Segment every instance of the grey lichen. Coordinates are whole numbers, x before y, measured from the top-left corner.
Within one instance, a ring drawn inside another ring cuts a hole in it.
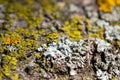
[[[43,54],[44,62],[45,60],[47,64],[48,62],[50,66],[51,64],[51,68],[47,70],[53,71],[55,74],[57,70],[58,72],[63,71],[64,73],[68,73],[70,75],[75,75],[79,72],[76,70],[81,69],[82,69],[90,65],[86,64],[88,59],[90,60],[90,64],[92,59],[93,60],[95,61],[91,64],[95,67],[96,71],[95,71],[97,74],[97,78],[103,80],[107,80],[113,78],[111,77],[116,77],[120,76],[120,59],[120,55],[116,52],[115,51],[113,55],[112,52],[112,45],[110,43],[106,42],[103,40],[96,38],[97,39],[93,39],[93,44],[89,44],[89,42],[85,40],[81,40],[77,42],[73,42],[69,40],[70,39],[63,37],[65,38],[61,38],[59,42],[57,43],[44,44],[37,49],[40,53],[42,56]],[[91,58],[90,59],[90,54],[95,55]],[[48,66],[44,64],[44,68],[48,68]],[[38,59],[38,63],[41,64],[41,61],[40,63]],[[90,47],[93,45],[94,47]],[[96,46],[94,46],[95,44]],[[54,69],[53,67],[54,65]]]
[[[111,25],[107,22],[103,20],[98,20],[97,23],[97,25],[105,29],[104,33],[105,35],[106,40],[107,40],[111,41],[118,40],[120,41],[120,26],[117,26]]]
[[[87,43],[86,44],[84,40],[80,40],[79,42],[73,42],[66,38],[63,38],[59,40],[61,41],[57,43],[59,44],[53,43],[49,44],[48,47],[48,48],[39,47],[38,50],[38,51],[42,52],[42,53],[49,61],[50,59],[54,66],[55,65],[59,65],[57,64],[61,65],[63,64],[71,70],[67,72],[71,75],[73,75],[77,74],[77,70],[76,72],[75,69],[80,68],[82,68],[86,66],[85,61],[86,63],[86,57],[87,59],[86,55],[90,49],[89,45]],[[62,66],[61,69],[62,71]]]

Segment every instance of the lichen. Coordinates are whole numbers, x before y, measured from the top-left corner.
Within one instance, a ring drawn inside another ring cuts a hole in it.
[[[55,3],[52,1],[46,0],[42,1],[40,0],[40,2],[42,6],[42,8],[44,12],[44,14],[51,18],[52,19],[57,18],[61,15],[57,12],[57,7]]]
[[[1,71],[4,75],[3,74],[2,78],[7,77],[11,77],[12,74],[11,73],[16,71],[17,65],[17,59],[15,57],[11,57],[11,56],[6,55],[2,57],[2,66],[0,67],[2,67]]]
[[[113,7],[118,6],[120,6],[120,1],[118,0],[97,0],[99,6],[99,10],[105,12],[112,12]]]
[[[69,39],[73,41],[78,41],[83,38],[81,34],[82,29],[81,26],[81,21],[79,17],[74,17],[71,22],[67,21],[65,21],[64,26],[63,25],[62,29],[65,33],[67,35],[71,38]]]
[[[93,27],[89,28],[88,32],[89,31],[88,37],[91,38],[99,38],[104,39],[104,28],[97,26],[91,26]]]
[[[2,44],[7,45],[15,45],[20,43],[21,42],[21,38],[18,34],[14,33],[11,33],[7,35],[8,36],[4,38]]]
[[[53,32],[55,33],[52,33],[46,36],[46,40],[49,42],[58,42],[58,40],[59,34],[57,32]]]
[[[34,77],[41,79],[41,77],[51,74],[50,72],[56,72],[55,75],[59,73],[61,74],[60,70],[63,71],[64,76],[73,75],[77,73],[75,71],[74,73],[74,68],[76,70],[75,64],[79,62],[81,64],[77,64],[78,66],[82,68],[85,64],[86,66],[87,53],[91,53],[95,50],[97,50],[97,52],[103,52],[105,49],[106,44],[107,40],[112,44],[115,40],[115,45],[118,50],[115,52],[118,52],[120,47],[119,35],[120,29],[116,27],[117,26],[119,27],[119,25],[114,26],[115,27],[110,30],[110,26],[111,24],[106,26],[104,25],[100,26],[92,25],[91,24],[87,18],[85,18],[78,16],[74,16],[76,15],[80,15],[75,13],[75,15],[69,11],[69,7],[67,7],[67,6],[72,3],[68,0],[31,0],[0,0],[0,65],[0,80],[22,80],[26,77],[28,77],[34,80],[35,79]],[[98,0],[99,7],[100,11],[107,12],[111,12],[114,7],[119,6],[120,6],[120,1],[118,0],[109,0],[103,1],[106,3],[102,3],[103,0]],[[61,59],[61,54],[59,56],[59,50],[64,55],[63,57],[71,53],[72,60],[74,60],[67,64],[67,56],[65,59]],[[91,44],[93,39],[93,44],[96,39],[99,38],[106,41],[105,43],[100,45],[101,42],[100,42],[94,46],[98,47],[95,47]],[[73,71],[67,72],[66,73],[67,69],[64,65],[62,66],[62,62],[63,64],[70,66],[68,67],[74,66]],[[52,59],[56,62],[50,62],[47,54],[53,55],[56,54],[54,58]],[[66,40],[59,39],[64,36]],[[1,18],[1,12],[5,16]],[[38,48],[38,51],[42,51],[40,53],[35,50]],[[113,31],[116,35],[111,35]],[[43,56],[45,57],[46,54],[47,59],[43,58]],[[43,51],[47,53],[45,54],[43,55]],[[105,22],[104,21],[99,23],[101,24]],[[57,52],[53,49],[57,49],[58,52]],[[36,73],[41,73],[37,76]],[[59,46],[60,47],[55,47],[55,45]],[[42,46],[39,49],[38,46]],[[30,70],[26,70],[27,67]],[[62,60],[60,61],[57,60],[60,59]],[[106,33],[108,33],[107,37]],[[23,79],[19,78],[23,77]],[[76,47],[81,46],[78,48]],[[61,64],[60,66],[57,65]],[[61,44],[58,43],[61,42]],[[109,23],[104,23],[107,24]],[[84,40],[79,40],[82,39]],[[72,50],[73,52],[70,51]],[[90,57],[92,56],[91,54]]]

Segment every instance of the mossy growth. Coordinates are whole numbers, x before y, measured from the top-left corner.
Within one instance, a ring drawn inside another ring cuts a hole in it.
[[[103,12],[112,12],[113,7],[118,6],[120,6],[120,0],[97,0],[99,6],[99,10]]]

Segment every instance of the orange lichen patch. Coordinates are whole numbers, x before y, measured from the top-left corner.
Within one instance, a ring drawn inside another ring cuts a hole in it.
[[[11,39],[11,44],[14,45],[18,43],[20,43],[20,41],[21,41],[19,37],[17,38],[15,38]]]
[[[11,39],[8,37],[9,38],[5,38],[3,41],[3,44],[8,45],[11,43]]]
[[[19,37],[8,37],[4,39],[2,43],[5,45],[13,45],[17,44],[21,42],[21,38]]]
[[[99,10],[103,12],[112,12],[113,7],[118,6],[120,6],[120,0],[97,0],[99,6]]]
[[[118,6],[120,6],[120,0],[116,0],[117,7]]]

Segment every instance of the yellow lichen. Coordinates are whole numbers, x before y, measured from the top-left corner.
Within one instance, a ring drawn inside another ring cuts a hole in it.
[[[11,56],[6,55],[2,57],[2,66],[1,66],[2,68],[1,68],[1,72],[0,73],[1,74],[1,78],[4,78],[4,77],[11,77],[12,75],[11,72],[15,72],[16,71],[16,66],[17,66],[17,59],[15,57],[11,57]],[[3,73],[1,74],[1,73]],[[3,75],[2,74],[3,74]]]
[[[120,49],[120,41],[117,41],[117,44]]]
[[[2,67],[2,71],[5,76],[10,76],[10,73],[9,66],[5,65]]]
[[[42,8],[44,12],[44,13],[52,19],[55,17],[59,17],[59,13],[57,11],[57,7],[55,3],[49,0],[40,0],[41,6],[42,4]]]
[[[49,42],[58,42],[58,38],[59,36],[57,32],[55,32],[50,34],[46,37],[46,40]]]
[[[18,74],[13,74],[11,77],[12,80],[20,80],[17,78],[19,78]]]
[[[45,35],[45,31],[46,30],[42,29],[38,31],[38,35],[39,33],[42,37],[43,36]]]
[[[78,17],[74,17],[71,22],[67,21],[65,21],[64,26],[63,25],[62,29],[65,33],[67,35],[71,38],[69,39],[73,41],[78,41],[84,37],[81,35],[82,26],[81,28],[81,23],[82,23],[80,19],[82,19]]]
[[[38,58],[42,57],[41,56],[40,53],[35,53],[35,57]]]

